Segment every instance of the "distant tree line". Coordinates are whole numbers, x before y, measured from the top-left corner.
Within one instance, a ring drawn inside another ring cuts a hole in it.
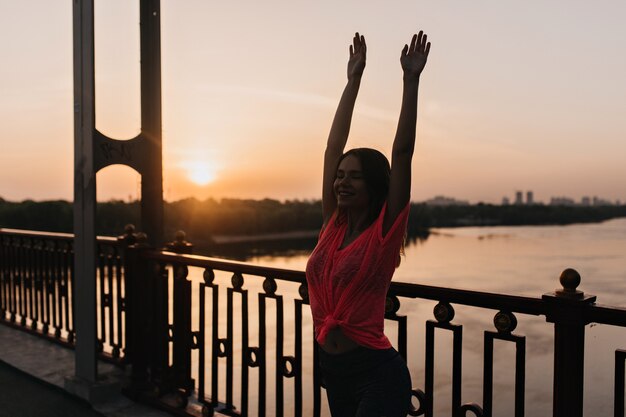
[[[423,204],[412,204],[411,215],[418,223],[413,225],[419,228],[472,226],[487,226],[500,225],[504,226],[529,225],[561,225],[579,223],[599,222],[618,217],[626,217],[626,205],[596,206],[540,205],[496,205],[479,203],[474,205],[431,206]]]
[[[165,204],[165,236],[173,236],[176,230],[184,230],[190,242],[211,242],[214,235],[255,235],[295,231],[318,230],[321,225],[321,204],[319,200],[312,201],[288,200],[283,202],[271,199],[255,200],[244,199],[200,200],[190,198]],[[407,234],[414,236],[423,234],[433,227],[481,226],[492,225],[559,225],[575,223],[596,222],[618,217],[626,217],[626,205],[593,207],[533,205],[529,206],[480,204],[461,206],[434,206],[412,203]],[[72,233],[73,210],[71,202],[61,200],[36,202],[31,200],[12,202],[0,199],[0,227],[34,230]],[[127,223],[140,225],[140,202],[109,201],[97,204],[96,225],[97,233],[103,235],[121,235]]]
[[[284,202],[271,199],[256,200],[242,199],[223,199],[219,201],[212,199],[201,201],[194,198],[190,198],[171,203],[165,205],[166,235],[172,235],[177,230],[185,230],[190,241],[206,241],[215,235],[254,235],[320,229],[322,222],[322,216],[321,201],[288,200]]]
[[[270,199],[257,200],[239,199],[223,199],[219,201],[212,199],[200,201],[194,197],[165,204],[164,211],[166,236],[173,236],[177,230],[185,230],[189,240],[210,241],[213,235],[254,235],[319,229],[321,225],[321,201],[311,201],[290,200],[282,202]],[[71,202],[60,200],[36,202],[31,200],[19,202],[10,202],[0,198],[0,227],[33,230],[71,233],[73,229],[73,210]],[[123,233],[125,225],[129,223],[140,226],[140,205],[139,201],[129,202],[115,201],[97,203],[96,218],[96,232],[101,235],[119,235]]]

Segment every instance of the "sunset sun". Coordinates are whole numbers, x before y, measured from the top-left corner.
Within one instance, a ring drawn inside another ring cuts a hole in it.
[[[215,168],[211,163],[207,162],[195,161],[184,163],[184,167],[188,179],[197,185],[203,186],[212,183],[216,178],[216,172]]]

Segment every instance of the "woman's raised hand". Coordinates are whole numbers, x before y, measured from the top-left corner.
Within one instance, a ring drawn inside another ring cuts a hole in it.
[[[362,75],[365,68],[366,60],[366,49],[367,49],[364,36],[360,35],[357,31],[353,39],[353,44],[349,48],[350,56],[347,69],[348,80],[356,76],[359,77]]]
[[[402,51],[401,57],[400,59],[405,78],[418,78],[425,66],[431,45],[427,40],[427,35],[420,31],[419,34],[414,34],[411,41],[410,45],[405,45]]]

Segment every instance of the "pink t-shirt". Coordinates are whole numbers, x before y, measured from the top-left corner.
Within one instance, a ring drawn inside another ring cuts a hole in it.
[[[308,261],[306,269],[310,304],[318,343],[323,344],[329,331],[339,326],[344,334],[362,346],[374,349],[385,349],[392,346],[384,333],[384,317],[386,296],[393,274],[398,263],[399,252],[404,238],[409,212],[409,203],[400,213],[386,235],[382,237],[382,224],[387,207],[385,203],[378,218],[352,242],[344,248],[340,250],[347,228],[347,222],[344,216],[337,218],[337,211],[331,218],[321,234],[317,245]]]

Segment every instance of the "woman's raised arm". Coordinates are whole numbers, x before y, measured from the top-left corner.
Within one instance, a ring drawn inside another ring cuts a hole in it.
[[[389,194],[387,201],[387,209],[383,223],[383,234],[386,234],[399,214],[409,201],[411,184],[411,163],[415,145],[417,113],[417,100],[420,75],[426,64],[431,42],[427,42],[427,35],[420,31],[418,35],[413,35],[410,45],[405,45],[402,51],[400,59],[403,72],[403,90],[401,110],[395,138],[393,143]]]
[[[348,81],[345,87],[333,120],[324,156],[323,181],[322,199],[324,222],[324,226],[336,208],[337,203],[333,188],[337,164],[344,150],[349,134],[354,107],[366,61],[366,44],[363,36],[356,33],[349,48],[350,55],[347,69]]]

